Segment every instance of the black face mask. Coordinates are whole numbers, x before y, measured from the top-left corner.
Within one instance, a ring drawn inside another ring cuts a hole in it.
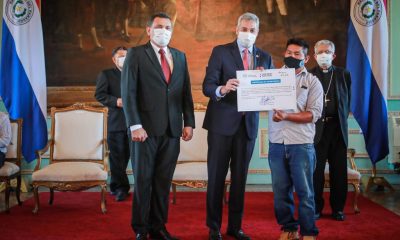
[[[289,56],[291,57],[286,57],[284,58],[284,62],[285,66],[287,66],[289,68],[293,68],[297,69],[303,67],[304,65],[304,59],[297,59],[293,57]]]

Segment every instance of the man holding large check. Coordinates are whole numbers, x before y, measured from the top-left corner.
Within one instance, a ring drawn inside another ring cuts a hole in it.
[[[316,158],[314,146],[315,123],[321,116],[323,104],[323,89],[319,79],[307,71],[304,65],[309,59],[308,51],[310,47],[305,40],[294,38],[287,41],[284,61],[285,65],[283,69],[291,69],[295,71],[295,79],[292,79],[295,86],[295,107],[287,107],[291,110],[285,110],[285,108],[274,108],[269,113],[268,133],[269,141],[269,148],[268,159],[272,175],[272,183],[274,195],[274,204],[276,219],[282,230],[283,230],[279,239],[284,240],[295,239],[299,239],[298,232],[299,225],[301,234],[303,240],[310,240],[315,239],[318,234],[318,229],[315,224],[314,213],[314,203],[313,174],[316,164]],[[281,80],[282,86],[276,85],[274,92],[271,96],[277,99],[289,93],[285,90],[280,93],[279,88],[288,89],[283,80]],[[295,189],[299,200],[298,215],[298,220],[294,214],[295,206],[293,194],[293,189]]]
[[[244,196],[248,169],[258,131],[259,116],[258,111],[246,112],[238,112],[236,87],[240,84],[236,77],[236,70],[268,69],[273,68],[271,56],[254,45],[259,29],[259,20],[257,16],[251,13],[246,13],[239,17],[236,31],[237,39],[230,43],[224,45],[216,46],[213,50],[209,60],[203,85],[203,93],[210,99],[208,105],[204,121],[203,128],[208,129],[208,158],[207,217],[207,225],[209,229],[209,240],[221,240],[222,236],[220,230],[222,222],[222,203],[225,181],[229,168],[231,173],[231,183],[229,201],[229,210],[227,234],[237,240],[249,240],[250,238],[242,229],[242,221],[244,206]]]

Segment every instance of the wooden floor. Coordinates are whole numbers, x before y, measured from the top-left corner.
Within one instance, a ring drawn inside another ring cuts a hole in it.
[[[391,192],[386,188],[382,191],[377,191],[377,187],[374,185],[368,193],[363,192],[362,194],[366,197],[375,202],[381,205],[391,211],[400,216],[400,185],[394,185],[395,192]],[[271,191],[271,185],[248,185],[245,191]],[[3,212],[5,208],[4,199],[4,192],[0,194],[0,212]],[[27,193],[21,193],[21,200],[24,201],[29,198],[33,197],[33,192]],[[14,206],[18,204],[17,203],[14,192],[12,192],[10,199],[10,206]],[[181,188],[177,190],[186,191],[191,189],[185,188]],[[349,189],[353,189],[350,186]],[[365,209],[361,209],[361,212]]]

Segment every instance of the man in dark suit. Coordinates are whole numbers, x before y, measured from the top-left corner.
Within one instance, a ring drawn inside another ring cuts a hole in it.
[[[186,141],[191,139],[195,125],[193,99],[192,101],[191,87],[186,58],[184,53],[168,46],[172,33],[172,25],[170,17],[164,13],[159,13],[152,16],[146,28],[150,41],[146,44],[129,49],[122,74],[122,97],[127,124],[130,129],[131,138],[134,143],[135,162],[133,166],[135,186],[132,213],[132,227],[136,234],[136,239],[147,239],[148,232],[151,239],[177,239],[170,235],[165,227],[167,221],[169,192],[172,179],[180,149],[180,137]]]
[[[114,68],[105,70],[100,73],[97,78],[95,97],[98,101],[109,109],[108,114],[108,135],[107,140],[110,151],[109,160],[110,162],[111,178],[110,186],[111,194],[115,195],[116,201],[122,201],[127,197],[130,187],[128,178],[126,172],[127,165],[129,161],[129,142],[123,109],[123,106],[121,96],[121,72],[127,51],[125,47],[120,46],[112,50],[112,61],[116,64]]]
[[[347,180],[347,157],[348,135],[348,125],[347,120],[350,110],[351,82],[350,74],[346,69],[332,65],[332,61],[336,57],[334,43],[328,40],[322,40],[317,42],[314,48],[315,52],[314,56],[319,65],[309,71],[317,76],[322,84],[324,91],[324,106],[322,116],[316,123],[316,132],[314,141],[316,150],[317,162],[314,177],[315,204],[316,218],[320,218],[324,205],[323,193],[324,183],[324,171],[327,159],[329,163],[330,185],[330,203],[332,211],[332,218],[339,221],[343,221],[345,217],[343,211],[346,199],[348,189]]]
[[[244,197],[247,174],[249,165],[258,131],[259,112],[237,112],[237,97],[236,90],[239,85],[236,75],[236,70],[267,69],[273,68],[271,56],[254,45],[259,29],[259,20],[257,16],[251,13],[246,13],[239,17],[236,31],[237,39],[231,43],[215,47],[209,60],[203,85],[203,94],[210,98],[205,117],[203,127],[208,130],[208,177],[207,200],[207,225],[210,230],[208,239],[222,239],[220,231],[222,216],[222,203],[225,179],[229,168],[231,172],[231,183],[229,199],[229,213],[227,234],[237,239],[250,239],[241,229],[244,204]]]

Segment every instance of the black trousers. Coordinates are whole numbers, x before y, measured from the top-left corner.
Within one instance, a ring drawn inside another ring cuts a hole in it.
[[[133,150],[135,155],[133,163],[134,177],[135,184],[132,211],[132,218],[131,225],[133,230],[137,233],[145,233],[154,231],[158,231],[164,228],[168,218],[169,196],[170,188],[180,149],[180,139],[170,137],[167,133],[163,136],[157,137],[148,137],[145,142],[133,142]]]
[[[255,143],[255,139],[251,140],[247,137],[245,123],[243,119],[237,132],[232,136],[224,136],[208,131],[208,159],[207,163],[208,171],[207,202],[207,216],[206,223],[209,228],[213,230],[220,230],[221,226],[222,218],[223,199],[225,178],[230,167],[231,172],[231,183],[229,197],[229,206],[228,229],[233,230],[240,230],[241,228],[244,205],[244,198],[248,169]]]
[[[129,161],[130,155],[129,141],[128,136],[126,131],[118,131],[116,132],[108,132],[108,138],[107,140],[110,151],[109,159],[110,165],[111,175],[110,190],[113,192],[120,191],[129,192],[130,187],[128,178],[126,173],[126,169]]]
[[[324,124],[324,130],[321,140],[315,147],[316,151],[317,161],[314,177],[315,205],[316,205],[315,209],[317,213],[321,213],[324,206],[323,192],[324,186],[324,171],[327,159],[329,163],[330,194],[330,205],[333,212],[343,211],[346,200],[348,188],[347,179],[347,148],[344,142],[341,132],[339,120],[329,121]]]

